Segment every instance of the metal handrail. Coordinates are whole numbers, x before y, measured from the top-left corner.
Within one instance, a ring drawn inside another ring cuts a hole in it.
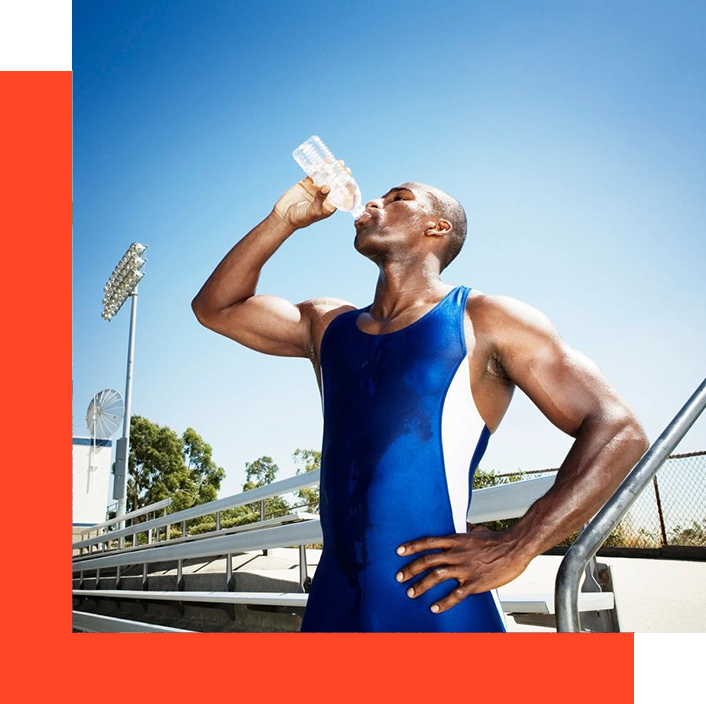
[[[478,489],[472,491],[470,506],[465,519],[472,524],[516,518],[523,516],[534,502],[546,493],[555,484],[556,474],[551,476],[521,480],[516,482]]]
[[[160,547],[152,547],[139,552],[122,552],[100,557],[95,557],[72,563],[72,573],[76,574],[85,571],[159,562],[167,562],[194,558],[211,557],[264,549],[312,544],[322,541],[321,522],[317,519],[302,522],[258,529],[235,534],[217,536],[199,541],[186,542],[172,545],[164,544]]]
[[[648,484],[670,454],[701,414],[706,406],[706,378],[629,474],[611,497],[568,550],[559,567],[555,587],[557,632],[580,632],[580,622],[577,604],[579,581],[587,565],[641,492]]]
[[[118,552],[123,553],[138,554],[142,551],[156,547],[161,547],[188,542],[192,542],[211,538],[217,536],[252,531],[279,525],[284,525],[307,520],[318,520],[319,515],[307,512],[293,512],[282,516],[276,516],[265,520],[237,525],[219,530],[176,538],[171,538],[156,545],[152,543],[127,547]],[[73,562],[78,564],[94,557],[97,553],[90,553],[73,557]],[[109,551],[111,555],[119,551]]]
[[[168,498],[120,516],[117,516],[102,523],[93,525],[78,532],[81,535],[93,532],[117,523],[130,519],[168,507],[171,503],[172,499]]]
[[[307,473],[288,478],[269,484],[242,492],[238,494],[202,504],[148,521],[137,524],[103,535],[72,544],[73,549],[79,549],[147,531],[173,525],[219,512],[242,505],[248,504],[289,493],[320,482],[320,470],[318,469]]]

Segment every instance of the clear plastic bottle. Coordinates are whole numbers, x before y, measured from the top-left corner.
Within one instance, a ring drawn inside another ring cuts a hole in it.
[[[293,155],[294,159],[311,178],[317,186],[328,185],[331,190],[327,197],[330,202],[338,209],[350,212],[354,218],[359,217],[364,211],[361,192],[355,180],[337,161],[331,152],[317,135],[313,135],[294,150]]]

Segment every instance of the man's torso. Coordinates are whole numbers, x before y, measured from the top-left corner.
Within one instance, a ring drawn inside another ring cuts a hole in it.
[[[515,386],[504,372],[494,344],[488,319],[484,312],[485,294],[472,288],[466,302],[464,317],[464,329],[468,359],[471,394],[479,414],[492,434],[498,428],[510,404]],[[321,394],[321,344],[325,331],[334,319],[345,312],[358,309],[351,304],[332,307],[323,303],[310,311],[313,342],[311,358]],[[401,319],[390,329],[385,329],[385,334],[407,327],[420,319],[436,305],[436,301],[423,310],[414,311],[409,318]],[[379,335],[379,326],[365,311],[357,319],[359,329],[371,335]]]

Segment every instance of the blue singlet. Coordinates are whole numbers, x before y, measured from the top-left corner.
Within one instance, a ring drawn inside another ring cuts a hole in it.
[[[506,623],[496,590],[471,595],[446,611],[434,614],[429,607],[459,586],[455,578],[444,580],[420,596],[409,598],[405,591],[425,576],[432,568],[400,584],[394,577],[398,570],[431,550],[407,556],[396,555],[398,545],[422,537],[465,533],[473,476],[491,435],[472,399],[464,326],[465,304],[470,288],[461,285],[454,288],[430,311],[405,328],[385,334],[369,334],[356,327],[357,317],[372,306],[342,313],[331,321],[321,341],[322,402],[324,415],[320,489],[320,514],[325,546],[312,580],[301,632],[506,632]]]

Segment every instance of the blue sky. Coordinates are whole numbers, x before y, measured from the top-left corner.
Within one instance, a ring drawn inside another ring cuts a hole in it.
[[[189,307],[193,297],[227,251],[269,213],[279,196],[304,175],[291,157],[293,148],[315,133],[352,169],[366,200],[402,181],[423,181],[448,191],[465,205],[470,228],[464,249],[441,277],[448,283],[516,297],[546,313],[568,343],[591,357],[633,407],[653,442],[704,377],[704,264],[706,252],[706,96],[704,84],[706,5],[699,2],[342,2],[74,2],[73,432],[86,436],[85,413],[92,395],[109,386],[124,392],[129,319],[128,305],[109,323],[101,319],[102,288],[118,260],[133,240],[148,245],[138,305],[133,412],[180,432],[191,425],[213,446],[215,460],[228,471],[221,496],[240,491],[246,462],[268,454],[280,465],[280,479],[295,474],[291,455],[297,447],[320,449],[323,424],[317,383],[309,360],[262,355],[199,326]],[[341,212],[289,238],[262,270],[257,291],[297,301],[334,295],[362,307],[372,302],[378,269],[354,250],[352,216]],[[574,440],[553,426],[518,388],[500,429],[492,436],[481,467],[501,471],[559,466]],[[678,449],[682,452],[706,448],[706,422],[702,417]]]

